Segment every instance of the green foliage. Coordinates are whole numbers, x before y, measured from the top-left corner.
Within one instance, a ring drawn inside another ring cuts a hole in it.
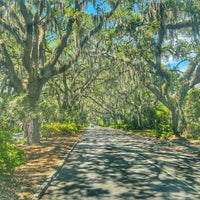
[[[111,123],[110,128],[114,128],[126,130],[132,130],[149,129],[154,129],[155,125],[155,116],[156,116],[155,112],[155,108],[153,107],[143,107],[141,111],[142,115],[140,116],[141,118],[141,124],[139,124],[139,115],[137,112],[133,112],[127,113],[126,114],[121,116],[123,118],[120,120],[118,120]]]
[[[116,122],[112,123],[113,124],[109,127],[113,128],[125,130],[127,130],[128,124],[124,123],[126,122],[122,120],[117,120]]]
[[[133,130],[138,128],[138,121],[137,116],[138,118],[137,114],[133,113],[134,114],[128,114],[130,115],[127,114],[124,118],[124,122],[126,125],[126,130]]]
[[[1,129],[4,130],[8,130],[11,132],[17,132],[21,131],[24,119],[27,118],[26,113],[28,113],[27,110],[26,97],[28,96],[25,94],[21,94],[20,96],[12,97],[7,96],[2,94],[0,98],[1,103],[0,104],[1,113],[0,115],[1,125]]]
[[[136,14],[132,15],[132,17],[128,22],[127,30],[125,31],[131,32],[129,33],[134,32],[135,32],[137,28],[138,27],[142,25],[143,21],[143,17],[139,14]]]
[[[4,174],[2,173],[8,172],[12,173],[15,167],[25,163],[25,156],[23,151],[18,148],[12,139],[11,133],[3,131],[0,131],[0,176]]]
[[[64,111],[66,116],[62,119],[66,119],[64,120],[65,122],[67,118],[67,122],[72,122],[78,124],[86,124],[87,122],[87,113],[83,111],[79,108],[78,107],[74,107],[71,111],[70,109],[70,112],[65,111],[67,110],[62,110]]]
[[[200,140],[200,122],[189,122],[187,125],[186,132],[185,136],[189,139],[195,139]]]
[[[51,98],[47,95],[45,96],[42,95],[41,98],[41,100],[39,101],[37,109],[38,109],[38,114],[40,118],[41,122],[49,123],[50,122],[59,120],[59,122],[61,117],[62,119],[63,114],[64,113],[60,111],[57,101],[55,100],[57,99]]]
[[[188,124],[187,122],[186,133],[185,131],[186,135],[187,138],[200,139],[200,90],[198,89],[193,89],[187,94],[186,98],[186,102],[184,108],[185,113],[187,120]]]
[[[170,118],[170,113],[168,108],[161,104],[158,104],[156,107],[156,111],[155,126],[156,136],[159,138],[166,139],[173,135],[173,132],[171,126],[169,116]]]
[[[105,125],[104,121],[101,119],[99,119],[97,123],[97,125],[104,127]]]
[[[47,137],[45,138],[49,137],[65,135],[72,135],[76,134],[81,127],[81,126],[75,123],[68,123],[52,122],[54,123],[50,123],[42,125],[41,125],[40,129],[42,138],[43,137]]]
[[[186,115],[189,121],[198,121],[198,120],[200,117],[200,90],[194,89],[192,90],[187,94],[186,99],[185,107]]]
[[[156,108],[154,106],[150,107],[151,106],[144,108],[144,115],[143,119],[144,117],[143,121],[144,127],[146,129],[154,129],[155,127],[156,110]]]
[[[126,130],[133,130],[137,128],[137,116],[135,115],[133,115],[133,117],[128,116],[128,117],[126,116],[125,115],[123,120],[119,120],[112,122],[110,126],[108,127],[112,128]]]
[[[45,4],[38,4],[38,1],[21,1],[27,9],[26,13],[22,13],[17,0],[4,1],[2,17],[8,26],[2,27],[2,43],[6,47],[8,55],[2,52],[0,58],[4,61],[1,67],[0,82],[1,90],[9,96],[0,98],[0,118],[2,129],[17,132],[31,115],[37,115],[42,123],[48,123],[41,126],[42,134],[59,135],[73,132],[74,126],[67,127],[65,121],[69,124],[78,123],[86,123],[88,113],[92,112],[91,117],[99,120],[97,124],[101,126],[111,125],[110,120],[114,121],[111,127],[128,130],[133,129],[154,128],[155,125],[158,137],[168,137],[171,133],[169,110],[159,105],[154,111],[154,103],[159,99],[166,105],[175,104],[175,98],[181,109],[186,92],[198,77],[194,70],[198,66],[199,44],[198,40],[199,26],[194,27],[194,23],[199,24],[200,1],[179,1],[173,0],[159,1],[122,1],[112,18],[108,17],[102,13],[108,12],[107,6],[111,3],[110,8],[115,1],[107,1],[102,4],[92,0],[98,14],[88,14],[87,9],[87,1],[76,7],[73,1],[45,1]],[[192,120],[199,123],[200,103],[200,95],[187,97],[187,104],[185,109],[186,119],[189,123],[188,128],[188,133],[197,134],[199,125],[192,126]],[[181,62],[169,70],[167,64],[171,57],[177,60],[188,60],[192,65],[183,73],[179,73]],[[27,105],[27,95],[32,93],[36,98],[40,96],[39,104],[31,110]],[[23,19],[25,14],[29,20],[30,30]],[[101,26],[99,14],[103,15],[105,26]],[[144,90],[146,86],[156,97],[152,97]],[[55,74],[67,70],[65,82],[64,76]],[[22,89],[17,89],[18,78],[23,85]],[[54,121],[58,121],[66,125],[49,124]],[[26,37],[28,30],[32,36],[33,41],[28,41],[31,37]],[[32,48],[32,53],[29,58],[26,54]],[[57,63],[53,66],[49,67],[49,63]],[[37,19],[42,23],[34,23]],[[45,44],[40,46],[38,53],[38,44]],[[3,67],[12,64],[10,68]],[[184,38],[191,38],[185,42]],[[40,91],[40,84],[44,86]],[[20,95],[17,97],[10,97],[13,95]],[[36,74],[41,78],[35,78]],[[183,23],[188,24],[185,28]],[[69,24],[72,19],[72,26]],[[46,26],[41,26],[44,22]],[[181,122],[181,118],[176,121]]]

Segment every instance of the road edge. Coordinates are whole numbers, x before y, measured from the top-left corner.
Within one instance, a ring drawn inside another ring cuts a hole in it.
[[[59,173],[66,162],[70,155],[73,151],[84,134],[88,129],[84,129],[84,133],[81,133],[79,137],[74,143],[73,145],[69,151],[64,157],[60,164],[58,165],[56,170],[52,175],[48,176],[44,183],[41,186],[34,195],[35,196],[31,199],[34,200],[39,200],[44,194],[51,183],[54,179]]]

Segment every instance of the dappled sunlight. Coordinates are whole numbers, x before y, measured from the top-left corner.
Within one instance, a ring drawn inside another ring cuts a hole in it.
[[[151,138],[143,137],[133,134],[126,134],[123,132],[105,128],[101,129],[91,130],[87,132],[70,156],[66,164],[46,192],[42,199],[45,200],[52,199],[68,199],[72,200],[93,199],[111,199],[115,200],[120,199],[175,199],[198,199],[200,196],[199,189],[200,191],[200,166],[199,168],[200,160],[196,155],[184,150],[177,150],[175,145],[170,145],[161,141]]]
[[[66,136],[62,137],[48,138],[48,140],[42,139],[40,145],[18,145],[21,149],[25,150],[27,163],[15,169],[15,177],[18,184],[18,188],[16,193],[20,199],[32,199],[37,190],[39,189],[48,176],[52,175],[56,171],[58,166],[61,162],[64,157],[69,151],[74,143],[78,138],[78,136]]]

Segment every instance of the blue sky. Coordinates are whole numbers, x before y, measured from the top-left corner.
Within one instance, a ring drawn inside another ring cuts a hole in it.
[[[100,11],[109,11],[110,10],[110,6],[102,1],[103,0],[99,0],[98,2],[97,0],[96,6],[97,4],[96,8],[99,4],[99,8],[102,10]],[[91,2],[88,2],[87,5],[86,12],[90,14],[97,14],[97,10]]]
[[[92,14],[97,14],[95,9],[92,3],[89,2],[87,5],[87,10],[86,8],[87,13]]]
[[[178,61],[173,61],[168,63],[167,66],[172,69],[177,66],[177,68],[181,71],[185,71],[189,64],[189,62],[190,61],[186,60],[182,62],[181,62],[177,60]]]

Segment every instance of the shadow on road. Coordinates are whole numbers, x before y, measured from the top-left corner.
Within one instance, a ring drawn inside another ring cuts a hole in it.
[[[150,140],[142,144],[142,138],[132,137],[111,131],[98,129],[100,130],[89,130],[85,136],[76,148],[58,176],[53,182],[42,199],[68,199],[72,200],[93,199],[123,199],[127,200],[131,199],[182,199],[199,199],[200,181],[200,160],[188,154],[170,151],[150,152],[149,150],[154,142]]]

